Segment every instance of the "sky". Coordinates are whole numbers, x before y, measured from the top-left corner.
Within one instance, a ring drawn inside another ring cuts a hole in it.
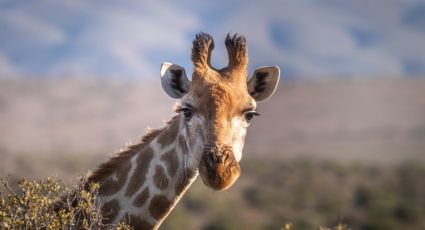
[[[218,68],[224,67],[228,61],[223,41],[227,33],[237,33],[247,36],[250,60],[249,69],[251,73],[258,67],[266,65],[279,65],[282,71],[282,77],[291,78],[398,77],[425,77],[425,0],[329,0],[257,1],[253,0],[239,1],[230,0],[206,1],[191,0],[183,1],[120,1],[40,0],[36,1],[0,0],[0,78],[19,76],[27,78],[76,76],[93,77],[114,77],[130,79],[151,79],[159,77],[159,68],[162,62],[166,61],[181,65],[190,73],[192,68],[190,60],[191,43],[196,33],[201,31],[209,33],[214,37],[215,45],[212,62]]]

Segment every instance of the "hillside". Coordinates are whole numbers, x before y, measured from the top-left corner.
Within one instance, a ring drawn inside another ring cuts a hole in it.
[[[412,158],[420,157],[425,146],[425,79],[382,79],[372,80],[305,82],[282,82],[275,96],[259,106],[260,117],[254,121],[249,131],[245,150],[248,156],[251,152],[261,153],[261,157],[280,153],[283,157],[300,156],[329,157],[339,159],[354,159],[364,161]],[[163,122],[171,117],[174,101],[164,94],[159,83],[145,83],[123,82],[116,80],[99,80],[76,78],[56,80],[2,80],[0,87],[0,129],[4,131],[0,139],[0,148],[3,154],[77,154],[105,154],[109,155],[131,141],[135,142],[145,131],[147,127],[161,127]]]

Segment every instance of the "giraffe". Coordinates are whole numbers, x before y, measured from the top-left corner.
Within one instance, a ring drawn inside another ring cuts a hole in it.
[[[276,89],[279,79],[280,71],[277,66],[261,67],[255,71],[252,78],[248,81],[247,76],[248,54],[245,37],[237,35],[227,35],[225,42],[229,58],[228,66],[219,70],[211,66],[210,61],[214,43],[213,39],[209,34],[201,32],[194,37],[191,57],[193,64],[192,80],[190,82],[183,67],[169,63],[163,63],[160,70],[162,88],[169,96],[179,100],[176,110],[176,114],[167,124],[165,128],[151,131],[143,137],[141,142],[116,155],[88,176],[88,182],[100,183],[99,200],[105,223],[115,225],[122,219],[135,229],[157,229],[186,191],[199,175],[206,186],[216,190],[224,190],[230,187],[240,175],[240,162],[247,128],[255,116],[259,115],[256,111],[257,102],[263,101],[271,96]]]

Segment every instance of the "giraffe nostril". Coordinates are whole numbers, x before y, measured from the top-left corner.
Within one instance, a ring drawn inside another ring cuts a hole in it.
[[[213,160],[214,165],[215,164],[220,163],[220,156],[219,156],[215,154],[214,154],[211,156]]]
[[[223,151],[223,161],[222,161],[223,163],[228,162],[232,162],[233,155],[233,151],[231,149],[227,148],[226,147]]]
[[[206,185],[213,188],[217,190],[222,190],[230,186],[238,177],[240,173],[240,168],[236,160],[231,147],[227,146],[218,147],[216,146],[205,146],[201,160],[200,165],[200,174],[203,181]]]
[[[234,160],[233,152],[231,148],[226,146],[221,148],[219,148],[216,146],[206,146],[203,151],[202,160],[203,160],[205,165],[212,168],[217,167],[219,164],[227,166],[233,162]]]

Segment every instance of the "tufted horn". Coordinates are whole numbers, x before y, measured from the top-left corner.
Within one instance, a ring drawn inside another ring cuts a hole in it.
[[[214,43],[213,38],[209,34],[201,32],[202,33],[197,34],[194,40],[193,39],[192,56],[192,61],[194,65],[195,71],[202,73],[203,72],[212,69],[210,62],[211,57],[211,53],[214,47]]]
[[[227,49],[229,58],[229,62],[227,68],[227,70],[231,72],[235,70],[237,71],[242,70],[242,71],[246,71],[248,63],[248,53],[246,41],[245,37],[237,34],[232,35],[228,34],[225,40],[225,44]]]

